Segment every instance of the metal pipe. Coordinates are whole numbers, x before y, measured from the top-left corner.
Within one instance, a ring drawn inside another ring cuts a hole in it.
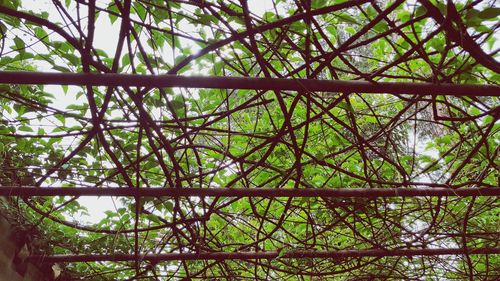
[[[49,85],[77,85],[81,86],[88,85],[94,86],[127,87],[149,87],[153,88],[176,87],[199,88],[234,89],[267,90],[280,90],[322,92],[365,93],[413,94],[418,95],[486,96],[500,96],[500,86],[492,85],[471,85],[420,83],[386,82],[350,81],[328,80],[300,79],[262,78],[236,77],[201,76],[155,75],[115,74],[80,73],[55,73],[33,72],[0,72],[0,84],[26,84]]]
[[[472,196],[500,196],[500,187],[470,188],[418,187],[420,188],[320,188],[316,189],[308,188],[294,189],[272,188],[142,188],[138,189],[134,188],[118,187],[107,188],[91,187],[12,187],[4,186],[0,188],[0,196],[24,196],[28,197],[33,196],[126,196],[133,197],[137,196],[160,197],[265,197],[273,198],[276,197],[368,197],[372,198],[379,197],[410,197],[443,196],[465,197]]]
[[[357,250],[319,251],[300,251],[280,252],[286,250],[276,251],[252,252],[211,252],[189,253],[172,253],[148,254],[140,256],[140,260],[153,262],[170,261],[207,260],[239,260],[262,259],[271,259],[282,258],[287,259],[318,258],[329,258],[333,259],[371,257],[408,256],[426,256],[472,254],[476,255],[495,254],[500,254],[500,248],[479,248],[475,249],[449,248],[436,248],[434,249],[426,248],[424,249],[399,249],[391,250],[379,249]],[[136,255],[130,254],[81,254],[79,255],[62,255],[40,256],[31,256],[27,260],[50,263],[77,262],[110,261],[133,261]]]

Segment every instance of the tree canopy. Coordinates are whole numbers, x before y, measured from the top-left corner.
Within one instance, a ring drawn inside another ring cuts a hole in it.
[[[500,8],[495,1],[472,1],[264,0],[194,0],[100,0],[50,1],[0,0],[0,174],[1,196],[10,196],[4,213],[20,224],[33,227],[45,246],[32,250],[30,259],[61,264],[64,273],[57,278],[94,280],[247,279],[271,280],[294,279],[319,280],[496,280],[500,278],[499,157],[500,134],[498,36]],[[103,219],[91,221],[94,211],[81,198],[83,188],[94,195],[112,196]],[[53,196],[32,196],[38,191]]]

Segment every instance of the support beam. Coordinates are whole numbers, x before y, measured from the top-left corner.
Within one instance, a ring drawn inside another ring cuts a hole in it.
[[[406,188],[354,188],[290,189],[266,188],[143,188],[139,189],[133,188],[107,188],[85,187],[4,187],[0,187],[0,196],[109,196],[126,196],[133,197],[137,196],[160,197],[265,197],[273,198],[278,197],[367,197],[371,198],[382,197],[414,197],[437,196],[454,196],[458,197],[479,196],[500,196],[500,187],[484,188],[454,188],[432,187]]]
[[[500,254],[500,248],[488,248],[470,249],[466,250],[461,248],[435,249],[424,248],[426,249],[404,249],[388,250],[380,249],[358,250],[320,251],[294,251],[286,252],[281,254],[277,251],[253,252],[222,252],[180,253],[146,254],[139,257],[143,261],[149,261],[153,262],[170,261],[207,260],[239,260],[262,259],[274,259],[278,258],[289,259],[316,258],[327,258],[334,259],[349,258],[406,256],[410,257],[415,256],[459,255],[464,254],[476,255],[495,254]],[[94,254],[86,255],[63,255],[41,256],[31,256],[27,260],[49,263],[80,262],[111,261],[135,261],[135,254],[116,254],[112,255]]]
[[[0,72],[0,84],[25,84],[48,85],[108,86],[113,87],[149,87],[154,88],[175,87],[198,88],[233,89],[268,90],[280,90],[322,92],[369,93],[409,94],[422,95],[482,96],[500,96],[500,86],[492,85],[469,85],[447,84],[417,83],[401,83],[354,81],[299,79],[263,78],[235,77],[200,76],[154,75],[118,74],[64,73],[22,72]]]

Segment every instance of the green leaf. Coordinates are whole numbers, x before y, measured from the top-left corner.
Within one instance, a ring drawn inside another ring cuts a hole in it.
[[[334,26],[330,25],[326,27],[327,30],[332,36],[336,38],[337,36],[337,28]]]
[[[199,20],[202,24],[207,25],[209,25],[214,19],[215,18],[211,15],[207,14],[202,14],[201,16],[200,14]]]
[[[336,16],[343,22],[354,24],[358,24],[358,22],[355,18],[350,15],[346,13],[342,13]]]
[[[397,18],[402,22],[406,22],[410,19],[411,15],[409,11],[405,10],[402,11],[397,14]]]
[[[353,35],[356,34],[356,30],[352,27],[351,26],[347,26],[345,29],[345,32],[346,30],[349,34]]]
[[[147,171],[148,170],[149,170],[155,167],[158,167],[158,163],[157,163],[153,161],[147,161],[145,165],[144,164],[142,169]]]
[[[418,5],[418,6],[415,11],[415,17],[417,17],[425,14],[427,11],[423,5]]]
[[[444,46],[443,41],[439,38],[434,38],[429,41],[430,45],[437,51],[442,52],[444,50]]]
[[[372,28],[378,32],[384,32],[388,30],[388,26],[387,22],[383,21],[382,21],[378,23]]]
[[[116,13],[114,14],[109,13],[108,14],[109,19],[112,24],[118,19],[118,16],[116,15],[115,14],[119,14],[119,10],[118,8],[113,1],[108,5],[107,10],[109,10],[111,12]]]
[[[339,107],[347,111],[354,113],[354,109],[352,108],[351,104],[349,104],[346,102],[341,102],[338,104],[338,108]]]
[[[36,27],[34,30],[35,32],[35,36],[36,34],[37,38],[42,39],[48,36],[47,32],[45,31],[46,30],[40,27]]]
[[[499,14],[500,16],[500,8],[492,7],[488,8],[486,8],[486,9],[480,12],[479,12],[477,16],[483,19],[489,19],[496,18]]]
[[[153,214],[148,214],[147,217],[149,220],[154,222],[160,224],[161,222],[157,216]]]
[[[170,201],[165,201],[163,205],[167,211],[172,212],[174,208],[174,204]]]
[[[325,1],[323,0],[312,0],[311,3],[311,8],[313,9],[317,9],[323,7],[325,5]]]
[[[12,9],[17,10],[20,4],[20,1],[18,0],[1,0],[0,3],[0,5],[5,6]]]
[[[274,21],[276,17],[276,15],[272,12],[268,11],[264,13],[262,17],[265,21],[270,22]],[[243,23],[244,25],[244,22]]]
[[[3,39],[7,30],[7,28],[0,20],[0,39]]]
[[[127,53],[123,55],[121,60],[122,66],[125,66],[130,65],[130,57],[128,53]]]
[[[58,119],[64,127],[65,121],[65,116],[57,114],[56,116],[55,114],[56,119]]]
[[[144,21],[146,18],[146,14],[147,12],[145,7],[141,4],[137,2],[135,2],[133,6],[135,11],[139,16],[142,21]]]
[[[26,132],[33,132],[33,129],[31,127],[24,125],[23,125],[19,127],[18,130]]]
[[[24,50],[25,48],[25,44],[23,40],[17,36],[13,39],[15,44],[16,49],[20,50]]]
[[[68,68],[63,66],[58,65],[54,65],[53,67],[52,65],[52,68],[61,72],[70,72],[72,71]]]
[[[279,249],[277,258],[280,258],[284,256],[287,252],[288,251],[284,248],[280,248],[282,249]]]

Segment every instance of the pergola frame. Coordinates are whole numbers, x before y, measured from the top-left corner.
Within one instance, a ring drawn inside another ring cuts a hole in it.
[[[350,81],[303,79],[259,78],[239,77],[218,77],[167,75],[108,74],[78,73],[5,72],[4,72],[0,72],[0,83],[34,85],[67,85],[121,87],[138,87],[157,88],[174,87],[193,88],[226,89],[278,91],[291,91],[348,93],[399,94],[431,96],[496,96],[500,96],[500,86],[494,85],[462,85],[450,84],[387,82]]]
[[[352,272],[372,264],[380,271],[387,270],[382,258],[438,257],[443,255],[464,256],[465,275],[472,281],[475,271],[471,256],[494,256],[500,254],[499,244],[493,241],[500,232],[468,232],[478,214],[491,212],[498,203],[500,187],[485,178],[499,169],[494,160],[500,150],[488,141],[495,138],[500,111],[496,102],[500,96],[500,86],[487,78],[500,71],[500,64],[482,48],[484,34],[471,35],[463,20],[477,3],[459,6],[448,0],[445,17],[442,8],[426,0],[418,1],[424,12],[411,14],[406,20],[396,18],[406,1],[398,0],[384,7],[375,1],[357,0],[315,8],[306,0],[293,1],[296,11],[286,17],[269,20],[253,14],[244,0],[230,7],[223,3],[206,1],[172,1],[199,9],[205,14],[182,14],[168,3],[162,5],[148,1],[112,1],[107,8],[91,0],[71,4],[87,10],[85,29],[61,3],[54,2],[68,26],[68,30],[37,14],[7,6],[0,6],[0,15],[18,19],[31,28],[39,27],[64,39],[79,57],[78,73],[29,72],[7,67],[0,72],[0,83],[14,88],[20,85],[70,85],[82,88],[90,115],[67,112],[8,90],[0,97],[38,113],[47,112],[86,123],[78,132],[24,134],[17,131],[2,134],[9,139],[75,139],[79,144],[69,146],[50,167],[27,167],[9,166],[4,170],[29,174],[34,180],[28,183],[11,180],[0,183],[0,195],[20,200],[41,219],[67,227],[127,241],[132,236],[132,251],[128,253],[95,253],[33,254],[26,260],[45,263],[132,262],[137,280],[150,271],[156,278],[155,265],[164,262],[175,262],[188,278],[202,276],[217,266],[231,272],[225,261],[245,261],[266,272],[292,274],[286,268],[295,260],[310,260],[312,271],[295,267],[297,275],[321,276],[320,271],[329,269],[321,261],[346,264],[338,272]],[[133,206],[129,211],[134,222],[129,228],[102,228],[75,223],[52,214],[81,196],[106,196],[128,198]],[[439,151],[439,158],[418,171],[416,142],[412,154],[399,150],[395,140],[398,128],[409,122],[416,141],[418,123],[430,124],[445,134],[456,133],[458,141]],[[115,55],[111,58],[105,57],[95,48],[96,15],[98,11],[121,20]],[[179,39],[203,46],[162,69],[157,57],[150,59],[147,52],[156,52],[154,32],[159,32],[169,39],[172,53],[179,52]],[[76,183],[61,175],[85,170],[75,161],[92,144],[99,146],[103,174]],[[324,33],[329,21],[347,20],[350,12],[367,17],[354,33],[334,40]],[[186,103],[186,92],[209,104],[209,98],[200,98],[199,91],[214,89],[209,95],[226,94],[212,111],[201,110],[192,116],[196,106]],[[210,28],[219,22],[211,39],[192,36],[174,25],[173,16]],[[214,70],[207,76],[177,75],[189,66],[198,65],[202,68],[205,59],[214,64],[222,62],[226,68],[222,72]],[[384,40],[393,56],[386,61],[365,56],[363,48]],[[419,211],[429,229],[415,230],[403,218]],[[249,237],[247,242],[223,241],[226,227]],[[483,84],[460,84],[462,74],[474,71],[484,71],[478,79]],[[311,148],[309,132],[316,125],[327,140],[313,139],[324,148]],[[35,198],[59,196],[65,202],[47,209]],[[303,175],[307,166],[323,171],[320,188],[314,181],[316,177]],[[150,232],[157,236],[168,230],[172,232],[150,248],[145,247]],[[243,152],[230,152],[231,140],[240,137],[247,146]],[[487,163],[481,172],[468,178],[468,169],[474,170],[475,156]],[[396,110],[365,97],[374,95],[402,106]],[[237,170],[234,178],[213,183],[214,178],[230,169]],[[432,41],[440,36],[446,38],[444,49],[429,50]],[[411,65],[415,62],[423,63],[433,75],[424,77]],[[332,246],[329,237],[340,235],[350,248]],[[433,168],[442,173],[440,182],[420,181],[420,177],[431,177]],[[425,21],[436,23],[419,37],[416,26]],[[136,145],[128,150],[121,132],[127,129]],[[214,230],[206,224],[215,217],[223,218],[223,227]],[[443,214],[464,216],[457,228]],[[306,228],[303,238],[287,227],[299,224]],[[227,210],[236,202],[245,202],[248,208],[231,212]],[[188,262],[205,262],[193,274]],[[270,175],[260,183],[253,182],[259,172]],[[154,209],[165,202],[172,202],[171,210]],[[153,11],[169,14],[157,23]],[[303,32],[294,31],[292,24],[305,23]],[[466,204],[460,211],[449,207],[454,202]],[[145,30],[151,41],[147,47],[140,32]],[[157,106],[151,98],[157,93],[164,106]],[[336,136],[340,141],[329,147],[327,138]],[[267,113],[272,126],[268,126],[259,118]],[[273,260],[283,263],[285,269],[268,265]],[[394,178],[384,177],[382,169],[390,169]],[[239,19],[240,29],[234,29],[232,16]],[[339,177],[341,184],[330,186],[333,177]],[[155,110],[165,113],[169,118],[157,118]],[[282,208],[281,213],[270,215],[272,208]],[[479,110],[478,114],[464,110],[469,106]],[[139,6],[144,6],[149,19],[141,14]],[[254,120],[253,131],[243,127]],[[148,176],[162,183],[150,185]],[[128,59],[129,71],[118,68],[126,66],[124,58]],[[120,115],[120,119],[112,120],[110,112]],[[286,58],[303,59],[291,64]],[[463,59],[463,64],[454,67],[457,59]],[[357,163],[344,167],[357,156]],[[455,52],[455,58],[449,58],[446,52]],[[40,42],[52,47],[41,35]],[[318,213],[329,212],[328,220]],[[62,60],[73,61],[66,53]],[[372,117],[363,124],[358,119]],[[212,169],[210,161],[220,161]],[[157,161],[157,166],[151,166],[148,161]],[[413,162],[411,170],[404,161]],[[375,168],[375,160],[384,163]],[[250,120],[240,121],[239,114]],[[385,114],[377,113],[382,106]]]
[[[323,251],[297,251],[281,253],[277,251],[253,252],[224,252],[206,253],[202,252],[198,253],[173,253],[149,255],[141,255],[139,260],[152,262],[171,261],[204,260],[241,260],[264,259],[270,260],[279,258],[284,259],[330,258],[328,259],[335,259],[369,257],[399,257],[451,255],[468,254],[478,255],[495,254],[500,254],[500,248],[463,249],[459,248],[449,248],[445,249],[409,249],[387,250],[382,249],[366,250],[343,250],[327,252]],[[118,255],[65,255],[43,256],[34,256],[29,258],[34,261],[40,261],[48,263],[67,262],[117,261],[115,262],[132,261],[138,258],[134,255]]]
[[[413,188],[375,188],[371,189],[361,188],[352,188],[340,189],[336,188],[314,189],[302,189],[248,188],[145,188],[135,189],[123,187],[106,188],[92,187],[48,187],[44,188],[36,187],[7,187],[0,188],[0,196],[20,196],[24,197],[45,196],[117,196],[140,197],[255,197],[264,197],[268,198],[285,197],[328,197],[361,198],[414,197],[427,197],[431,196],[438,197],[446,196],[457,197],[486,196],[500,196],[500,187],[470,188],[423,187]]]

